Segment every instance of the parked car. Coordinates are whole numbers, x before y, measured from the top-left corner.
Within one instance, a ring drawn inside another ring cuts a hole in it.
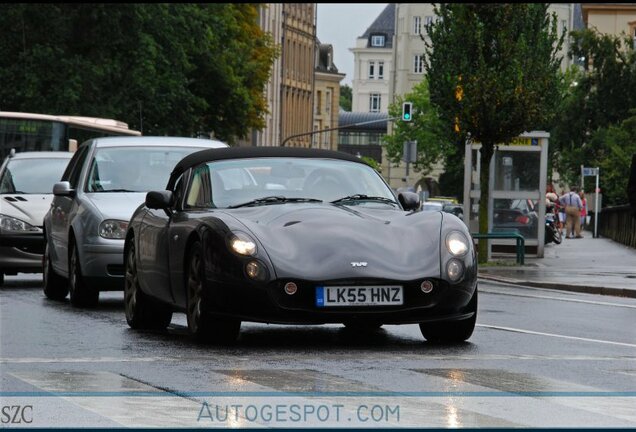
[[[44,293],[51,299],[64,299],[70,291],[70,302],[76,306],[95,306],[101,290],[123,290],[124,269],[123,252],[125,234],[132,213],[144,200],[145,194],[150,190],[164,188],[175,164],[185,156],[201,149],[228,147],[223,142],[203,139],[164,137],[108,137],[94,139],[83,143],[76,152],[59,182],[53,186],[54,200],[44,219],[45,246],[43,263]]]
[[[151,191],[133,215],[125,237],[125,315],[131,328],[166,328],[175,312],[186,312],[189,333],[207,342],[232,342],[238,337],[241,321],[306,324],[343,323],[354,328],[377,327],[383,324],[419,324],[423,336],[430,341],[464,341],[473,334],[477,310],[477,268],[471,237],[464,223],[449,213],[420,211],[419,195],[405,191],[396,196],[380,175],[360,159],[340,152],[292,148],[234,148],[192,153],[176,165],[165,190]],[[236,171],[253,174],[240,184],[227,185],[227,173]]]
[[[526,238],[537,238],[538,228],[538,216],[535,209],[536,205],[531,199],[513,199],[509,200],[499,199],[495,201],[493,213],[493,230],[498,231],[517,231]]]
[[[443,211],[444,205],[443,203],[435,201],[424,201],[422,204],[422,210],[425,211]]]
[[[40,273],[42,264],[42,255],[44,247],[43,219],[50,206],[53,196],[51,192],[54,183],[59,180],[73,153],[63,152],[25,152],[19,153],[11,152],[0,167],[0,286],[4,281],[4,275],[14,275],[19,272],[28,273]]]

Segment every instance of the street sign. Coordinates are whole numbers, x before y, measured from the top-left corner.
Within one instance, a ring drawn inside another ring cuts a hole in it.
[[[584,167],[582,169],[583,176],[594,176],[598,175],[598,168]]]
[[[417,161],[417,141],[415,140],[413,141],[405,141],[403,147],[403,161],[408,163]]]

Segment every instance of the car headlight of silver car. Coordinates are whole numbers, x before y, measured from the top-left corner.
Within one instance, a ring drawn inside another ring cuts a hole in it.
[[[111,239],[123,239],[125,238],[128,225],[127,221],[116,220],[112,219],[108,219],[100,223],[99,228],[99,234],[102,238]]]
[[[236,253],[242,255],[248,256],[252,256],[256,254],[256,242],[248,235],[244,233],[240,232],[234,232],[232,237],[229,240],[229,244],[231,249]]]
[[[451,231],[446,237],[446,246],[451,255],[458,257],[464,256],[469,250],[469,245],[468,240],[465,235],[458,231]]]
[[[0,214],[0,231],[6,233],[22,233],[26,232],[30,233],[37,232],[43,232],[40,228],[32,225],[19,219],[5,215]]]

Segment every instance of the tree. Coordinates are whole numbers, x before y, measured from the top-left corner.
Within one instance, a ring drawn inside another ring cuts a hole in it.
[[[219,138],[231,142],[237,137],[245,136],[251,128],[262,128],[267,106],[263,89],[268,80],[277,50],[270,36],[262,31],[257,23],[259,5],[246,3],[200,4],[157,3],[103,4],[1,4],[0,10],[0,107],[5,110],[118,118],[125,121],[133,128],[143,128],[144,134],[193,136],[203,131],[212,132]]]
[[[349,112],[352,110],[352,88],[346,84],[340,86],[340,99],[339,104],[342,109]]]
[[[488,232],[488,215],[487,211],[489,167],[495,145],[508,143],[520,133],[547,125],[555,110],[555,98],[558,88],[558,72],[561,60],[557,54],[561,47],[563,38],[557,35],[557,18],[547,15],[547,4],[442,4],[434,9],[439,19],[425,26],[431,41],[426,43],[425,66],[429,81],[432,102],[436,105],[445,124],[454,126],[477,142],[481,143],[479,233]],[[487,262],[488,242],[479,241],[479,262]]]
[[[600,34],[594,30],[586,29],[579,31],[571,32],[572,42],[570,56],[584,61],[584,70],[573,74],[564,99],[559,108],[560,115],[554,123],[551,133],[551,146],[554,150],[554,164],[561,176],[569,183],[578,184],[580,177],[580,166],[601,167],[600,179],[604,194],[604,205],[622,204],[626,202],[625,194],[620,192],[624,187],[624,180],[628,174],[628,167],[616,157],[622,152],[614,143],[625,145],[624,150],[631,148],[628,141],[619,137],[629,134],[633,123],[633,114],[630,109],[636,107],[636,53],[629,38]],[[590,177],[586,181],[593,182],[594,178]],[[592,190],[593,186],[585,189]]]
[[[388,106],[389,116],[393,118],[400,118],[402,113],[402,102],[407,101],[413,102],[412,121],[397,120],[394,124],[393,133],[384,137],[388,159],[394,163],[399,163],[403,155],[403,145],[405,141],[417,140],[417,160],[413,165],[415,170],[425,175],[431,172],[435,164],[443,160],[444,156],[449,152],[448,135],[444,129],[437,110],[431,103],[430,98],[428,81],[424,79],[414,87],[412,91],[403,97],[397,96],[396,101]]]

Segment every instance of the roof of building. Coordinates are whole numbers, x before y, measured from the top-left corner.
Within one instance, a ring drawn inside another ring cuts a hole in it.
[[[339,112],[339,127],[348,126],[345,130],[366,130],[384,132],[386,133],[387,129],[387,123],[389,117],[387,113],[354,112]],[[357,126],[349,126],[359,123],[363,123],[366,122],[374,122]]]
[[[392,48],[392,37],[395,32],[395,18],[396,4],[391,4],[386,5],[387,6],[369,27],[361,37],[369,39],[372,34],[386,34],[387,36],[384,48]],[[368,42],[368,47],[371,47],[370,42]]]
[[[336,66],[333,62],[333,46],[330,44],[323,44],[317,39],[316,49],[317,47],[317,60],[315,70],[321,72],[334,73],[338,73],[338,70]]]

